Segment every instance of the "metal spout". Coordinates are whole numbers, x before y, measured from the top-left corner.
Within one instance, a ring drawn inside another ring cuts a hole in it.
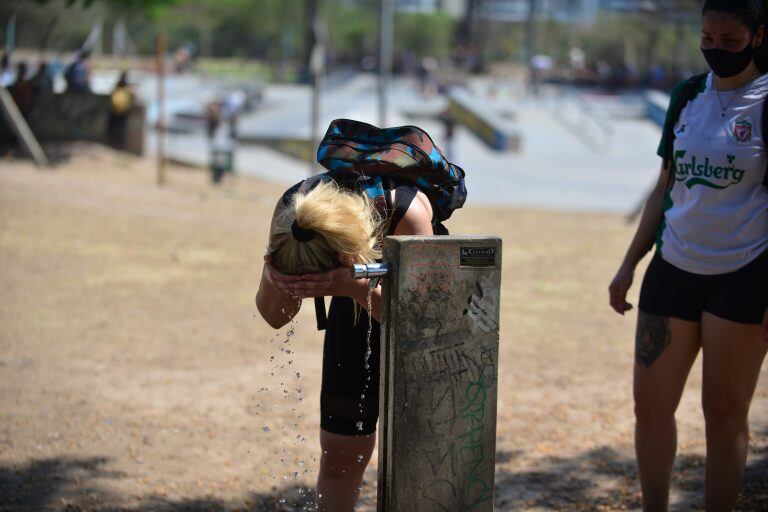
[[[352,266],[351,270],[353,278],[355,279],[376,278],[381,277],[387,274],[389,269],[387,263],[372,263],[370,264],[356,264]]]

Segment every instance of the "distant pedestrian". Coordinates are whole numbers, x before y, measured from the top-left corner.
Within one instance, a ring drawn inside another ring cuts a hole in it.
[[[11,84],[13,80],[13,76],[10,69],[10,58],[8,53],[4,53],[0,59],[0,87],[6,87]]]
[[[449,160],[455,160],[455,143],[454,143],[456,119],[448,108],[441,114],[441,120],[443,123],[444,130],[443,143],[444,156]]]
[[[210,100],[205,106],[205,111],[206,133],[210,143],[212,143],[219,126],[221,119],[221,104],[215,100]]]
[[[108,138],[111,145],[116,148],[120,149],[124,149],[126,145],[126,138],[128,118],[133,102],[133,94],[129,85],[126,72],[122,72],[118,81],[110,96],[110,109],[108,121]]]
[[[75,60],[67,66],[64,74],[67,85],[67,90],[74,92],[90,92],[90,65],[89,61],[90,53],[88,50],[78,50],[75,55]]]
[[[8,87],[14,101],[24,117],[28,117],[31,110],[34,97],[34,93],[31,82],[27,78],[27,66],[25,62],[20,62],[17,67],[16,81]]]
[[[47,61],[41,61],[38,66],[37,70],[30,80],[29,79],[32,92],[32,104],[31,108],[34,109],[39,101],[40,97],[53,92],[53,84]]]

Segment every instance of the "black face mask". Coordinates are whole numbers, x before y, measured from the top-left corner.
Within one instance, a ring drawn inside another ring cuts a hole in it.
[[[753,59],[754,53],[754,49],[751,42],[743,50],[736,52],[728,51],[720,49],[701,49],[706,60],[714,73],[721,78],[729,78],[737,75],[744,71]]]

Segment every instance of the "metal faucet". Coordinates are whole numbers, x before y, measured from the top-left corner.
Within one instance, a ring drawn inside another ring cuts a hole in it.
[[[370,287],[375,288],[377,287],[382,277],[386,275],[389,271],[387,263],[372,263],[370,264],[356,264],[351,267],[351,272],[354,279],[363,279],[367,278],[370,279]]]

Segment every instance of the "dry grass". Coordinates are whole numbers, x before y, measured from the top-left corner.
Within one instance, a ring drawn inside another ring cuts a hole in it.
[[[287,343],[257,316],[253,300],[259,278],[269,216],[282,186],[242,178],[219,189],[209,187],[205,174],[171,167],[168,186],[157,188],[151,161],[122,156],[88,145],[52,172],[38,171],[25,162],[3,161],[0,169],[0,510],[290,510],[304,487],[312,487],[316,469],[321,337],[315,330],[311,307],[301,312],[294,337]],[[504,239],[497,485],[497,510],[616,510],[637,508],[640,499],[633,462],[631,381],[633,317],[620,318],[609,311],[605,288],[634,229],[617,216],[467,207],[449,225],[453,232],[498,234]],[[699,408],[700,378],[697,364],[679,412],[680,448],[674,495],[678,510],[700,507],[704,426]],[[755,510],[768,506],[768,402],[768,379],[763,375],[752,409],[753,445],[742,508]],[[368,472],[364,508],[369,511],[375,496],[375,465]]]

